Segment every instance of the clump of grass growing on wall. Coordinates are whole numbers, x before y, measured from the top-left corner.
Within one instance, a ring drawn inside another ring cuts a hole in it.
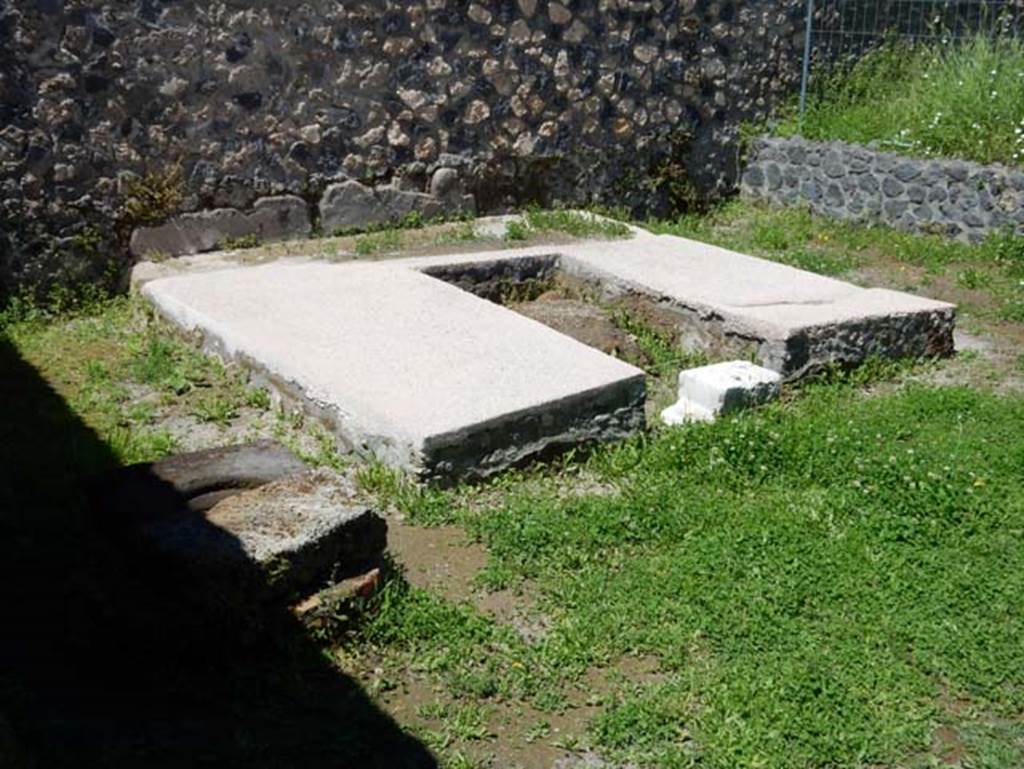
[[[354,246],[354,252],[360,256],[366,256],[397,251],[402,247],[402,232],[397,229],[384,229],[363,235],[356,239]]]
[[[561,233],[580,238],[619,238],[628,236],[630,232],[629,227],[621,222],[615,221],[591,214],[568,210],[546,209],[533,208],[526,212],[523,220],[528,230],[535,233]]]
[[[129,184],[122,208],[122,219],[132,226],[160,224],[178,211],[184,198],[185,186],[183,170],[180,164],[174,164],[157,170],[148,172]]]
[[[800,134],[809,139],[835,139],[861,143],[876,142],[881,148],[922,156],[958,157],[983,162],[1024,163],[1024,42],[1010,38],[989,39],[979,36],[955,44],[913,45],[893,39],[863,56],[851,66],[839,67],[818,77],[802,121],[795,113],[782,122],[778,130],[783,135]]]
[[[218,243],[218,248],[225,250],[246,250],[260,247],[262,244],[259,238],[255,233],[234,237],[226,237]]]

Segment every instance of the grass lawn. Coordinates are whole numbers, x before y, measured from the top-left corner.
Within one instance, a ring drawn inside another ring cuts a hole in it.
[[[912,46],[894,41],[858,59],[854,65],[817,73],[806,113],[801,121],[795,110],[777,126],[782,135],[800,134],[810,139],[839,140],[860,143],[876,142],[883,149],[922,156],[959,157],[985,163],[1024,164],[1024,46],[1013,37],[993,41],[980,37],[957,44],[947,43]]]
[[[995,239],[979,247],[815,219],[804,212],[732,204],[707,216],[649,225],[854,280],[961,301],[973,350],[951,361],[869,365],[792,388],[776,405],[710,424],[653,430],[633,440],[470,487],[419,489],[383,468],[339,456],[315,427],[271,409],[265,393],[247,388],[240,373],[191,351],[132,301],[122,298],[56,317],[7,317],[2,336],[107,447],[103,457],[83,467],[150,458],[179,448],[195,432],[213,445],[265,434],[282,438],[312,460],[351,472],[391,518],[395,570],[346,636],[315,641],[323,660],[450,767],[550,767],[564,752],[597,752],[615,766],[666,767],[1016,767],[1024,765],[1024,255],[1019,241]],[[0,430],[7,466],[18,466],[15,445],[32,442],[31,422],[13,413]],[[256,733],[247,744],[255,761],[267,755]],[[262,682],[269,668],[245,661],[250,676]],[[82,468],[62,467],[58,478],[71,480]]]

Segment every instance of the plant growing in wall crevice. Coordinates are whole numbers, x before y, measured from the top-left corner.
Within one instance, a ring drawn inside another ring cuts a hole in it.
[[[139,226],[160,224],[179,211],[185,195],[184,173],[180,161],[158,170],[149,171],[129,184],[119,214],[120,221],[129,229]]]
[[[657,201],[662,210],[657,214],[670,217],[681,214],[707,211],[709,201],[699,191],[691,178],[688,168],[688,160],[694,135],[688,128],[677,128],[665,137],[665,149],[651,158],[647,168],[638,172],[628,170],[616,182],[616,196],[621,199],[640,192],[645,199]]]

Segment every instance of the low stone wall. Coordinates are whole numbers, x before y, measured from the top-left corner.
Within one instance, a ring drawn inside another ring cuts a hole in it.
[[[451,169],[441,168],[433,173],[427,193],[405,190],[392,184],[374,187],[353,180],[328,185],[315,208],[311,209],[303,199],[294,195],[260,197],[249,211],[231,207],[210,209],[176,215],[159,225],[137,227],[130,235],[130,250],[133,257],[173,256],[194,254],[231,246],[232,242],[250,239],[263,243],[311,237],[316,229],[327,236],[369,226],[400,222],[417,213],[426,221],[439,217],[472,212],[475,207],[475,197],[462,193],[457,174]]]
[[[265,225],[267,206],[291,207],[294,200],[254,207],[257,199],[295,196],[304,200],[314,226],[326,187],[346,180],[427,195],[439,168],[457,174],[448,205],[470,194],[482,213],[531,202],[579,204],[598,201],[654,210],[686,190],[680,178],[713,195],[731,189],[738,175],[737,128],[742,121],[762,116],[791,92],[799,73],[802,0],[201,0],[140,0],[118,3],[101,0],[35,0],[0,4],[0,295],[18,284],[86,280],[101,270],[103,258],[125,253],[128,235],[138,224],[159,225],[167,215],[234,209],[216,216],[231,233],[248,217]],[[141,222],[124,206],[142,176],[180,167],[180,196],[151,196],[170,210],[147,210]]]
[[[997,165],[988,166],[957,160],[912,158],[859,145],[836,142],[813,142],[798,138],[762,138],[754,144],[740,184],[743,195],[779,204],[806,204],[818,213],[842,219],[876,221],[903,229],[931,232],[970,242],[980,241],[993,231],[1011,228],[1024,235],[1024,170]]]

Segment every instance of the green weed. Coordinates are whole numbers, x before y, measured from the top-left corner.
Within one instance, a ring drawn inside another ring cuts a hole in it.
[[[982,272],[975,268],[968,268],[958,273],[957,278],[958,285],[971,290],[976,290],[990,285],[990,278],[986,273]]]
[[[421,718],[442,721],[443,746],[446,747],[456,741],[477,741],[486,739],[492,736],[487,723],[488,710],[484,707],[473,703],[457,704],[436,702],[422,705],[418,709],[418,714]]]
[[[401,230],[395,229],[387,229],[364,235],[357,238],[354,245],[354,251],[357,255],[364,256],[392,252],[400,250],[403,242]]]
[[[193,401],[192,413],[201,421],[225,426],[238,416],[238,404],[234,398],[220,394],[201,395]]]
[[[504,239],[511,241],[526,241],[529,237],[529,228],[527,224],[520,220],[512,220],[506,223]]]
[[[241,236],[224,238],[221,242],[217,244],[218,248],[224,250],[241,250],[257,248],[262,244],[258,236],[254,234],[249,234]]]
[[[575,211],[544,209],[530,209],[525,213],[523,221],[530,231],[538,233],[557,232],[580,238],[619,238],[628,236],[630,231],[626,224],[585,213]]]
[[[457,223],[440,232],[435,239],[435,245],[446,245],[472,242],[479,239],[474,223],[471,221],[466,221]]]
[[[116,458],[123,464],[155,460],[172,454],[179,450],[178,441],[168,430],[140,430],[134,427],[117,426],[107,432],[105,438],[108,446]]]
[[[120,218],[131,226],[160,224],[178,211],[185,196],[185,183],[183,170],[180,164],[174,164],[164,168],[149,172],[134,181],[129,186],[120,213]]]
[[[398,508],[416,517],[418,523],[426,525],[450,522],[451,518],[447,497],[440,490],[419,484],[401,471],[387,466],[380,462],[372,461],[360,466],[356,472],[356,480],[362,489],[378,496],[384,505]]]
[[[204,356],[193,348],[171,335],[157,331],[151,331],[137,347],[130,362],[130,372],[135,381],[165,389],[180,395],[189,392],[197,386],[208,383],[213,379],[224,377],[224,368],[220,363]]]
[[[709,361],[703,352],[687,352],[669,335],[654,328],[626,310],[620,309],[615,312],[613,319],[615,325],[631,334],[650,363],[650,373],[654,376],[664,378],[673,378],[682,369],[704,365]]]
[[[250,407],[262,411],[266,411],[270,409],[272,404],[271,393],[265,388],[257,387],[248,388],[245,394],[245,403]]]

